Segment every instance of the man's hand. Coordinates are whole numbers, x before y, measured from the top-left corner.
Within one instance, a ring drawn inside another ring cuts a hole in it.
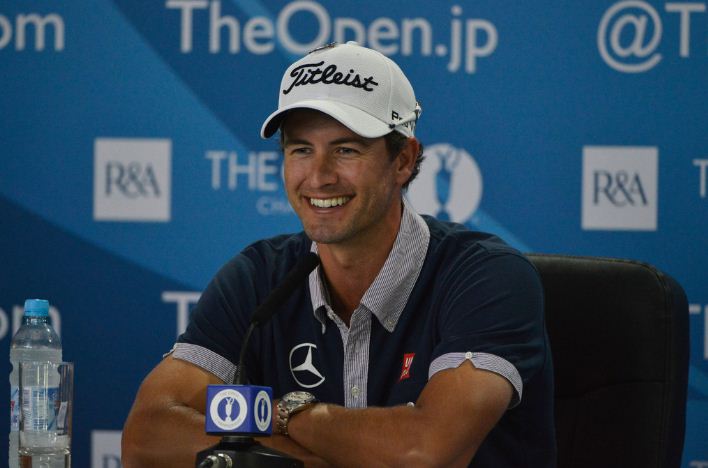
[[[488,371],[476,369],[468,360],[457,368],[440,371],[428,382],[415,405],[386,408],[348,409],[336,405],[318,404],[292,416],[288,426],[289,437],[308,450],[337,466],[467,466],[484,439],[501,417],[511,401],[513,388],[505,378]]]

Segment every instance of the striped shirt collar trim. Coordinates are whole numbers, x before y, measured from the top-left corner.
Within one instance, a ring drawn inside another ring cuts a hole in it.
[[[381,270],[363,297],[360,305],[372,312],[387,331],[392,332],[395,328],[421,271],[425,259],[430,238],[429,228],[421,216],[416,213],[404,196],[403,198],[403,213],[399,231],[391,251]],[[327,318],[326,308],[329,304],[328,293],[322,279],[319,265],[309,276],[309,287],[314,316],[325,326]],[[318,253],[317,244],[312,242],[310,251]]]

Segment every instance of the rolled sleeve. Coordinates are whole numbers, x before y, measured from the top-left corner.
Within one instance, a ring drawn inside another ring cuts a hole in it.
[[[524,386],[543,369],[547,351],[545,337],[543,307],[543,291],[537,271],[526,258],[519,254],[506,251],[499,251],[469,257],[457,264],[452,273],[444,279],[448,293],[442,305],[439,327],[441,339],[434,350],[429,371],[430,376],[443,369],[457,367],[468,358],[475,367],[494,372],[508,380],[512,385],[515,393],[510,404],[510,409],[521,402]]]
[[[523,383],[520,375],[515,366],[505,359],[495,355],[487,353],[477,353],[469,351],[467,352],[457,352],[447,353],[438,357],[430,363],[428,379],[432,378],[436,373],[443,370],[456,368],[460,366],[464,361],[468,360],[473,364],[475,368],[492,372],[499,375],[507,380],[512,385],[514,392],[509,407],[512,408],[519,404],[521,400],[523,391]]]
[[[232,383],[236,367],[232,362],[218,354],[202,346],[185,343],[176,343],[173,348],[171,353],[173,357],[193,364],[213,374],[226,383]]]

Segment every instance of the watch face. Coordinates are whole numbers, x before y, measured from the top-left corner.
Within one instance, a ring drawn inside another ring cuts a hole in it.
[[[312,402],[315,398],[311,393],[304,391],[295,391],[287,394],[284,397],[287,403],[292,404],[304,404]]]

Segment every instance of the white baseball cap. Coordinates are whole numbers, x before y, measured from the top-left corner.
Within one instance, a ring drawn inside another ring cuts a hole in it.
[[[317,110],[330,116],[364,138],[381,137],[395,130],[411,138],[421,109],[415,98],[412,86],[397,64],[379,52],[359,45],[351,40],[345,44],[333,43],[314,50],[288,67],[282,79],[277,110],[267,117],[261,129],[261,137],[268,138],[277,131],[286,113],[291,109],[305,108]]]

